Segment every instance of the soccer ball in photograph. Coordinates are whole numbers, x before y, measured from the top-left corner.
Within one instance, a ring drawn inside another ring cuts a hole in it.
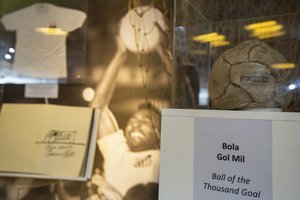
[[[163,15],[160,10],[156,9],[155,7],[147,6],[139,6],[129,10],[125,16],[121,19],[120,24],[120,30],[119,34],[127,49],[135,53],[148,53],[153,50],[159,45],[160,41],[160,31],[166,32],[167,26]]]
[[[224,52],[217,60],[214,65],[210,74],[208,83],[209,93],[214,109],[241,109],[264,108],[283,108],[291,99],[292,95],[288,87],[291,82],[292,70],[291,68],[286,68],[274,67],[287,63],[286,59],[277,51],[273,49],[263,42],[258,40],[247,40]]]

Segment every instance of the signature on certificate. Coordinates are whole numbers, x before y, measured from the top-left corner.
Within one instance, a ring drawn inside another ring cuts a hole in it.
[[[49,131],[45,137],[44,140],[45,143],[67,143],[71,144],[75,142],[76,135],[76,131],[70,130],[53,130],[53,129]]]
[[[44,144],[45,146],[45,156],[50,157],[59,157],[66,158],[75,156],[76,152],[77,145],[82,146],[86,145],[86,144],[78,142],[78,140],[76,143],[76,135],[78,134],[77,131],[73,130],[62,130],[50,129],[40,141],[36,142],[38,144]]]

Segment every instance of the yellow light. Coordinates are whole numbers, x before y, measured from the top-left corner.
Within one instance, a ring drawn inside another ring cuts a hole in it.
[[[257,36],[257,35],[265,33],[275,32],[279,31],[284,27],[281,25],[275,25],[273,26],[258,28],[253,31],[253,35]]]
[[[277,63],[275,64],[274,65],[273,63],[272,68],[279,69],[292,69],[296,67],[296,64],[294,63]]]
[[[216,41],[225,40],[226,39],[225,36],[221,35],[219,35],[217,36],[205,39],[204,38],[201,42],[205,43],[206,42],[212,42]]]
[[[65,35],[69,34],[67,32],[62,30],[63,29],[57,28],[37,28],[36,31],[41,33],[45,35]]]
[[[255,37],[258,37],[260,39],[265,39],[269,38],[278,37],[285,35],[285,32],[284,31],[280,31],[278,32],[274,32],[259,34]]]
[[[204,42],[208,42],[218,39],[218,37],[222,36],[215,32],[212,33],[200,35],[193,37],[194,42],[195,41]]]
[[[197,42],[204,43],[210,43],[210,44],[212,47],[223,46],[229,45],[231,43],[228,41],[226,41],[226,37],[215,32],[210,33],[201,35],[200,35],[193,37],[193,40]]]
[[[256,30],[254,29],[270,26],[277,25],[277,22],[274,20],[270,21],[268,21],[257,23],[250,24],[246,26],[245,27],[246,30]]]
[[[219,41],[214,41],[210,43],[212,47],[226,46],[231,44],[229,43],[231,42],[224,40],[217,40]]]
[[[283,29],[284,28],[283,25],[278,24],[275,20],[271,20],[273,21],[268,21],[257,23],[252,24],[245,26],[245,29],[251,32],[251,36],[254,37],[256,37],[260,39],[266,39],[275,37],[279,37],[283,35],[285,35],[285,33]]]

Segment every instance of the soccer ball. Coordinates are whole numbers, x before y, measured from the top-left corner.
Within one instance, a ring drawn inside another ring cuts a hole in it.
[[[119,34],[121,38],[128,50],[135,53],[139,52],[146,53],[150,52],[158,46],[160,42],[160,32],[161,30],[157,27],[161,27],[162,31],[167,31],[167,26],[165,22],[163,14],[157,9],[153,7],[147,6],[141,6],[130,10],[127,13],[120,21],[120,30]]]
[[[258,40],[248,40],[239,44],[233,48],[226,51],[218,58],[214,65],[210,74],[208,84],[209,93],[214,109],[241,109],[264,108],[282,108],[291,100],[292,95],[288,88],[289,84],[291,83],[292,69],[287,69],[273,68],[274,64],[287,63],[286,59],[278,52],[263,42]]]

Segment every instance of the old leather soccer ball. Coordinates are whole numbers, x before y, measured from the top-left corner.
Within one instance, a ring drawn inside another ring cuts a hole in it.
[[[286,59],[277,51],[273,49],[261,41],[257,40],[248,40],[239,44],[233,48],[226,51],[218,58],[213,67],[208,82],[209,93],[214,109],[240,109],[263,108],[283,108],[291,99],[291,92],[289,92],[288,85],[291,83],[292,69],[287,69],[273,68],[274,64],[287,63]]]

